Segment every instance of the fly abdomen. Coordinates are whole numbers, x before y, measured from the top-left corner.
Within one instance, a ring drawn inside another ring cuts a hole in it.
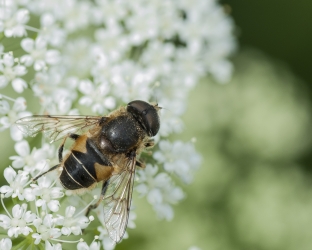
[[[111,164],[107,158],[102,154],[99,151],[88,137],[85,141],[84,148],[81,144],[73,148],[71,153],[64,162],[63,166],[64,168],[60,176],[60,180],[64,188],[71,190],[79,189],[84,188],[88,188],[94,183],[99,181],[97,174],[103,175],[101,170],[107,168],[111,169]],[[84,151],[83,153],[74,149],[79,149]]]
[[[88,170],[85,165],[81,163],[77,157],[72,153],[71,153],[65,161],[64,163],[63,170],[60,176],[60,180],[63,186],[67,189],[72,190],[91,187],[90,186],[96,182],[96,178]]]

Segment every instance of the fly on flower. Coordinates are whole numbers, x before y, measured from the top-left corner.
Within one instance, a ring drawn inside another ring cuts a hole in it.
[[[47,171],[34,178],[34,181],[50,171],[61,168],[62,169],[59,179],[64,188],[70,190],[92,189],[99,182],[103,181],[100,199],[94,204],[89,206],[86,214],[98,207],[102,200],[104,201],[104,222],[110,236],[116,243],[121,240],[125,232],[129,216],[135,171],[136,166],[145,168],[144,164],[136,158],[144,149],[152,147],[154,144],[152,137],[158,133],[160,126],[159,116],[158,111],[162,108],[140,100],[135,100],[122,107],[103,117],[95,116],[62,116],[40,115],[31,116],[22,118],[16,121],[17,126],[26,134],[33,137],[42,131],[52,142],[64,138],[58,150],[59,164],[51,168]],[[69,153],[63,159],[63,150],[65,142],[67,138],[73,139],[74,142]]]

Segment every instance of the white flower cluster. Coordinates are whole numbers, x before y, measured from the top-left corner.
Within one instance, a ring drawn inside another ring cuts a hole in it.
[[[84,196],[71,196],[60,187],[57,181],[57,173],[52,173],[39,179],[35,184],[30,179],[57,163],[55,147],[43,140],[39,148],[32,148],[14,124],[17,119],[34,113],[60,115],[80,114],[83,108],[85,114],[104,115],[116,108],[136,99],[158,102],[164,108],[161,113],[161,127],[157,138],[153,156],[143,155],[148,163],[146,169],[138,171],[136,190],[141,196],[145,196],[160,218],[172,219],[174,212],[171,205],[180,201],[184,196],[182,189],[175,184],[170,174],[174,174],[186,184],[192,181],[193,172],[200,165],[200,156],[196,153],[193,143],[169,142],[167,137],[171,134],[182,131],[183,125],[180,118],[184,111],[188,94],[200,78],[208,73],[221,83],[228,81],[233,68],[227,58],[235,50],[236,44],[232,34],[233,24],[220,5],[214,0],[147,1],[107,0],[86,1],[80,0],[0,0],[0,132],[9,130],[17,155],[11,156],[12,164],[3,171],[8,184],[0,188],[2,205],[6,214],[0,215],[0,227],[6,230],[9,238],[5,238],[0,241],[0,249],[11,249],[15,237],[25,237],[25,243],[31,240],[35,244],[42,244],[47,249],[62,249],[63,236],[80,235],[93,219],[84,217],[84,210],[90,203],[86,204]],[[100,249],[100,241],[107,249],[115,247],[109,241],[103,224],[97,228],[99,235],[90,245],[77,241],[77,249]],[[30,99],[37,101],[37,110],[27,111],[27,105]],[[130,212],[129,229],[134,227],[135,213]],[[7,209],[6,201],[10,196],[16,205]],[[74,207],[84,207],[77,213]],[[91,194],[84,194],[90,198]]]

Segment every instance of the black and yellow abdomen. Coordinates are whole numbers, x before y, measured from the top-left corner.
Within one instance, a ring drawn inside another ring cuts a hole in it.
[[[92,140],[83,135],[77,139],[70,153],[63,163],[63,168],[62,172],[60,176],[60,180],[63,187],[70,190],[74,190],[84,188],[88,188],[97,182],[106,178],[110,178],[110,174],[113,170],[112,164],[110,162],[98,149]]]

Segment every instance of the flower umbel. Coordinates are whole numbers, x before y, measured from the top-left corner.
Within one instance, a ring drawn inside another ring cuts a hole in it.
[[[235,50],[236,44],[232,34],[233,26],[232,20],[215,0],[151,1],[99,0],[91,1],[71,0],[57,1],[0,0],[0,133],[9,132],[11,140],[9,146],[16,154],[7,157],[13,162],[3,167],[6,184],[0,188],[3,211],[0,215],[0,226],[10,238],[3,238],[0,242],[0,249],[11,249],[15,238],[21,239],[21,244],[35,244],[41,249],[62,249],[66,243],[75,243],[78,249],[113,249],[115,245],[108,236],[103,218],[103,204],[87,218],[85,213],[89,205],[95,203],[94,195],[100,195],[100,188],[74,196],[60,185],[56,171],[47,174],[33,182],[33,178],[59,163],[56,146],[50,144],[46,138],[30,140],[23,135],[14,124],[16,120],[33,114],[46,115],[94,115],[105,116],[115,109],[134,100],[157,101],[163,109],[160,113],[160,130],[155,139],[155,146],[152,151],[144,152],[139,156],[147,163],[145,168],[137,171],[135,189],[152,206],[159,218],[170,220],[174,215],[174,206],[185,197],[179,182],[190,184],[193,179],[193,172],[200,166],[200,157],[191,142],[169,141],[168,136],[183,131],[182,115],[186,108],[188,94],[200,78],[208,73],[219,82],[225,82],[231,77],[232,65],[228,58]],[[129,217],[128,228],[135,228],[135,214],[132,210]],[[88,237],[88,230],[99,233],[95,240]],[[65,150],[70,149],[69,145],[65,144]],[[68,236],[75,238],[69,241]],[[86,243],[80,240],[85,237]],[[124,238],[128,237],[127,231]]]

